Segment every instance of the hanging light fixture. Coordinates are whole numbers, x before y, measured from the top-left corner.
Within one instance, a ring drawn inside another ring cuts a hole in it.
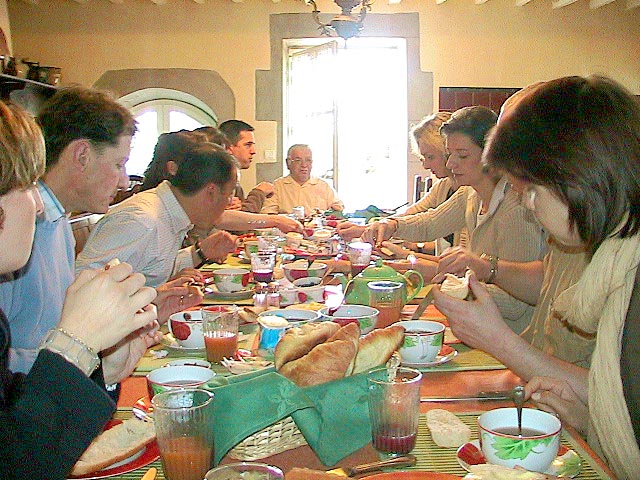
[[[317,7],[315,0],[305,0],[305,4],[313,6],[313,18],[320,27],[322,35],[332,36],[337,35],[345,40],[358,35],[363,27],[362,23],[368,11],[370,11],[373,0],[333,0],[342,10],[341,14],[337,15],[327,24],[321,22],[319,16],[320,12]],[[351,11],[358,6],[362,7],[357,15],[352,15]]]

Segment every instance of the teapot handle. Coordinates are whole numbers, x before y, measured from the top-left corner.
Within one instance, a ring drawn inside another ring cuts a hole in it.
[[[424,285],[424,281],[423,277],[420,272],[413,270],[407,270],[404,275],[403,275],[407,282],[407,302],[411,301],[416,295],[420,292]],[[415,287],[411,292],[409,286]]]

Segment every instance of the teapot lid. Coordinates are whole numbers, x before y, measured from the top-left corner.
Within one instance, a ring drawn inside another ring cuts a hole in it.
[[[395,278],[398,276],[398,272],[391,267],[383,264],[383,259],[377,259],[375,265],[371,265],[364,269],[362,273],[361,272],[362,277],[369,279],[386,279]]]

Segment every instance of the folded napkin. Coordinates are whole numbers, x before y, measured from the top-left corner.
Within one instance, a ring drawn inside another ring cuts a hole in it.
[[[215,460],[216,466],[230,449],[249,436],[290,415],[310,446],[325,465],[331,466],[371,441],[370,426],[367,401],[367,374],[361,374],[317,386],[301,388],[272,369],[243,375],[213,379],[223,385],[212,389],[215,396]]]

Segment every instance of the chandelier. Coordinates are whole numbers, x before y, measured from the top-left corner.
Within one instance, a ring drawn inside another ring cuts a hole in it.
[[[320,12],[317,7],[315,0],[305,0],[305,4],[313,6],[312,14],[314,19],[320,28],[322,35],[332,36],[336,34],[346,40],[359,34],[363,27],[362,23],[374,0],[333,0],[342,10],[341,14],[337,15],[327,24],[321,22],[319,16]],[[350,11],[359,6],[361,7],[357,15],[352,15]]]

